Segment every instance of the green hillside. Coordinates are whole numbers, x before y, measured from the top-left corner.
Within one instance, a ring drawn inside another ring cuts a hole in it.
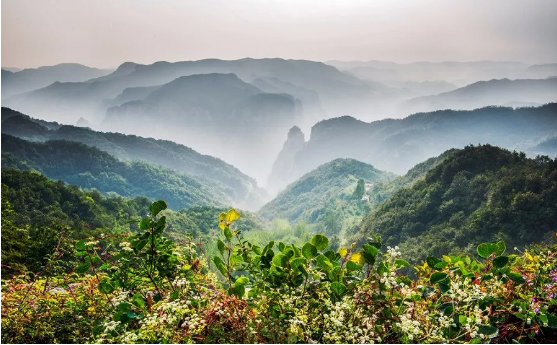
[[[362,242],[371,234],[379,234],[386,244],[400,246],[402,252],[416,259],[422,259],[430,255],[439,255],[444,252],[472,252],[475,248],[473,244],[488,241],[505,240],[509,247],[523,247],[528,244],[542,242],[549,243],[554,242],[557,228],[557,161],[544,156],[529,160],[523,153],[512,152],[488,145],[478,146],[469,146],[452,154],[427,173],[425,179],[417,181],[410,187],[399,190],[366,217],[359,231],[349,239]]]
[[[95,188],[102,192],[114,192],[120,195],[129,197],[144,196],[153,199],[166,198],[171,208],[177,209],[205,205],[214,206],[230,204],[231,200],[227,195],[225,187],[216,184],[187,174],[182,174],[166,168],[139,161],[123,162],[103,151],[79,143],[67,141],[49,141],[44,143],[30,142],[2,133],[2,167],[9,167],[23,169],[31,168],[39,171],[51,179],[61,179],[68,183],[77,185],[87,189]]]
[[[217,158],[201,154],[190,148],[170,141],[117,133],[101,132],[87,128],[65,125],[38,120],[8,108],[2,107],[2,132],[28,140],[36,141],[55,140],[65,140],[79,142],[106,152],[122,160],[140,160],[159,165],[181,172],[202,177],[230,187],[225,192],[238,206],[254,208],[260,206],[266,197],[265,191],[258,187],[256,181],[233,166]]]
[[[378,170],[368,164],[352,159],[338,159],[322,165],[316,169],[306,174],[298,180],[290,185],[274,199],[262,207],[258,213],[265,218],[269,219],[278,218],[285,218],[292,222],[304,221],[309,222],[316,222],[323,214],[328,204],[335,200],[350,200],[359,179],[363,179],[367,183],[395,177],[392,174]]]
[[[152,201],[145,197],[125,198],[120,196],[112,197],[103,196],[98,190],[84,190],[74,185],[69,185],[60,180],[54,181],[35,171],[21,171],[10,168],[2,168],[2,255],[3,273],[13,273],[24,266],[33,271],[38,271],[52,253],[61,239],[62,250],[69,252],[61,259],[70,262],[75,258],[70,254],[75,240],[99,236],[102,232],[106,235],[124,233],[138,230],[137,224],[128,221],[141,217]],[[163,213],[167,218],[167,234],[179,243],[183,242],[189,234],[192,238],[203,241],[213,238],[218,228],[218,215],[229,208],[223,207],[197,206],[188,209],[176,210],[167,209]],[[237,225],[243,230],[261,229],[265,226],[260,219],[252,213],[240,210],[243,219]]]

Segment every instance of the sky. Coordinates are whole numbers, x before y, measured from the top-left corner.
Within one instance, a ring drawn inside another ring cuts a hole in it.
[[[145,63],[219,58],[224,59],[276,57],[322,61],[333,60],[386,60],[404,63],[416,61],[467,61],[490,60],[535,63],[557,62],[557,0],[472,0],[462,1],[428,0],[414,1],[380,0],[161,0],[1,0],[1,66],[25,68],[69,62],[74,62],[101,68],[114,68],[126,61]]]

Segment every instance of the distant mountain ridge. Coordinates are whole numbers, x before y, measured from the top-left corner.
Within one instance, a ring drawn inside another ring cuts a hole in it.
[[[98,118],[104,116],[104,111],[100,105],[103,100],[115,97],[127,88],[162,85],[168,83],[177,78],[197,74],[205,74],[218,73],[223,74],[234,73],[242,80],[249,82],[254,79],[267,77],[278,78],[284,82],[315,91],[324,96],[327,101],[327,107],[331,107],[340,111],[348,111],[346,107],[362,96],[373,92],[373,88],[357,78],[343,73],[331,66],[318,62],[302,60],[264,59],[256,59],[247,58],[236,60],[227,60],[209,59],[194,61],[184,61],[172,63],[162,61],[147,65],[143,65],[132,63],[125,63],[112,73],[103,77],[76,84],[60,83],[41,90],[23,95],[7,100],[6,105],[22,111],[36,114],[42,117],[47,115],[43,105],[45,95],[50,95],[56,99],[57,103],[48,105],[49,112],[57,111],[59,116],[72,117],[79,111],[78,106],[82,106],[80,117],[87,112],[90,117]],[[341,102],[345,104],[344,109],[337,105]]]
[[[434,81],[443,81],[455,84],[460,87],[483,80],[500,79],[508,78],[513,79],[543,79],[557,74],[557,64],[544,64],[532,65],[520,62],[508,61],[478,61],[460,62],[456,61],[397,63],[389,61],[326,61],[326,63],[365,80],[370,80],[387,83],[392,82],[411,81],[415,82]]]
[[[173,142],[117,133],[111,133],[99,132],[86,128],[64,125],[53,126],[41,120],[37,120],[15,111],[2,107],[2,132],[29,140],[67,140],[82,143],[102,150],[120,159],[129,160],[142,160],[178,171],[191,174],[215,181],[230,188],[229,198],[239,205],[254,209],[263,203],[266,199],[266,192],[258,187],[254,179],[244,174],[236,168],[217,158],[201,154],[188,147]],[[43,125],[50,125],[50,130]]]
[[[33,68],[18,70],[8,70],[2,69],[2,100],[14,95],[20,94],[26,92],[45,87],[55,82],[81,82],[108,74],[112,72],[111,70],[106,70],[88,67],[80,64],[72,63],[63,63],[52,66],[44,66],[37,68]]]
[[[380,169],[402,174],[416,164],[430,157],[436,156],[450,148],[462,148],[469,144],[488,143],[510,149],[527,150],[548,136],[554,136],[557,132],[557,102],[534,108],[519,108],[489,107],[468,111],[457,111],[449,110],[415,114],[402,119],[388,119],[367,123],[348,116],[322,121],[313,126],[310,138],[301,148],[286,155],[293,158],[291,164],[294,174],[290,176],[282,175],[282,181],[277,181],[274,187],[279,189],[320,165],[337,158],[352,158],[371,164]]]
[[[441,110],[445,109],[466,110],[470,110],[487,106],[503,106],[514,103],[521,104],[540,105],[551,102],[557,101],[557,79],[551,78],[545,79],[524,79],[512,80],[506,79],[483,81],[477,82],[455,90],[435,95],[419,97],[407,101],[402,104],[402,109],[408,113]]]

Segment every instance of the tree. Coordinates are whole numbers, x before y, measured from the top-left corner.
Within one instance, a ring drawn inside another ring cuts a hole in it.
[[[359,179],[357,183],[357,185],[352,196],[354,199],[358,199],[358,200],[362,198],[365,192],[365,183],[363,179]]]

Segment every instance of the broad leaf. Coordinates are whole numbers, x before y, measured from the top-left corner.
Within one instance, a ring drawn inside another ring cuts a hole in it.
[[[312,244],[308,242],[306,242],[302,248],[302,254],[305,258],[310,259],[314,258],[317,254],[318,251],[316,247]]]
[[[314,235],[310,242],[318,249],[316,250],[322,251],[328,247],[329,243],[329,239],[325,236],[321,234]]]
[[[150,211],[153,216],[157,216],[157,214],[161,211],[166,209],[167,207],[167,206],[166,202],[162,200],[158,200],[158,201],[153,202],[151,206],[150,207]]]

